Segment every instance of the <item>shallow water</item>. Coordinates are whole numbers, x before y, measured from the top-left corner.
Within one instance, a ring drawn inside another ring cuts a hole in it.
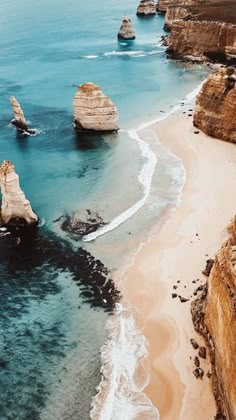
[[[0,328],[0,419],[88,419],[92,397],[100,380],[100,349],[106,340],[105,325],[119,296],[112,281],[112,275],[95,259],[100,258],[110,272],[128,260],[130,250],[137,248],[140,240],[149,235],[152,226],[164,213],[169,205],[176,203],[184,180],[184,171],[180,161],[161,145],[149,126],[139,133],[140,140],[148,143],[150,152],[157,156],[157,162],[150,181],[148,173],[144,184],[138,179],[149,158],[143,155],[137,138],[128,134],[143,122],[166,114],[203,80],[208,69],[167,60],[164,50],[160,45],[164,17],[158,15],[152,19],[142,20],[135,16],[137,0],[113,2],[106,0],[78,4],[77,0],[30,1],[2,0],[0,8],[0,97],[1,104],[0,127],[0,158],[13,160],[20,178],[21,184],[35,211],[46,223],[33,238],[19,244],[11,237],[0,238],[0,269],[1,273],[0,294],[1,305]],[[92,136],[76,135],[72,126],[72,100],[77,84],[89,81],[97,82],[115,102],[119,110],[121,132],[117,134]],[[88,243],[64,235],[57,220],[63,215],[88,209],[97,210],[107,224],[143,199],[147,183],[150,187],[142,207],[115,229]],[[9,101],[10,94],[19,100],[32,127],[37,127],[41,133],[35,137],[22,138],[9,123],[12,117]],[[116,36],[124,12],[131,16],[137,36],[136,42],[118,44]]]

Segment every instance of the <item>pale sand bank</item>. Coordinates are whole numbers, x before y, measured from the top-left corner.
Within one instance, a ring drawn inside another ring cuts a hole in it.
[[[207,378],[206,374],[210,367],[208,363],[201,359],[201,366],[205,372],[203,380],[197,379],[193,376],[194,365],[193,358],[198,353],[192,347],[189,341],[193,336],[200,345],[204,343],[193,329],[190,311],[190,301],[182,304],[178,298],[172,299],[172,292],[188,298],[192,293],[205,279],[201,272],[205,267],[205,262],[208,257],[213,257],[222,244],[226,233],[226,228],[235,212],[235,201],[233,196],[234,182],[236,175],[236,146],[231,144],[210,138],[201,133],[195,135],[191,117],[177,115],[153,127],[162,143],[166,145],[182,160],[187,172],[187,178],[181,202],[175,211],[171,213],[168,221],[164,223],[159,233],[141,248],[134,259],[132,266],[127,269],[125,286],[129,303],[133,304],[138,308],[137,322],[150,343],[150,357],[151,381],[145,391],[155,405],[159,408],[161,419],[172,420],[212,420],[216,412],[214,400],[211,390],[211,380]],[[178,286],[177,291],[172,289],[174,284]],[[195,284],[191,282],[196,279],[201,279]]]

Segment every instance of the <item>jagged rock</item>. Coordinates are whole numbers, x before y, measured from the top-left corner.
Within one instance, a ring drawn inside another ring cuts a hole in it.
[[[209,135],[230,142],[236,143],[236,120],[235,116],[236,112],[236,70],[233,68],[222,68],[212,74],[211,74],[207,80],[203,85],[201,90],[196,99],[196,104],[194,116],[194,125]]]
[[[194,349],[197,349],[199,346],[195,339],[191,338],[190,341],[191,344]]]
[[[12,124],[17,127],[17,129],[21,132],[28,134],[35,135],[37,131],[38,130],[32,129],[30,129],[27,124],[23,111],[19,103],[14,96],[11,96],[10,99],[10,105],[11,103],[13,109],[14,119],[12,120]]]
[[[194,358],[194,364],[196,367],[200,367],[200,361],[198,357],[196,355]]]
[[[200,347],[199,348],[198,353],[199,357],[204,358],[205,360],[206,356],[206,347],[202,346]]]
[[[208,259],[206,262],[206,268],[202,271],[202,275],[203,274],[208,277],[209,277],[211,270],[214,264],[214,260],[212,259]]]
[[[78,87],[77,93],[75,94],[73,103],[74,107],[74,113],[75,129],[79,131],[98,131],[102,132],[117,131],[118,129],[117,120],[118,122],[118,112],[116,107],[112,101],[106,96],[105,96],[100,87],[93,83],[86,83]]]
[[[75,214],[71,216],[63,216],[63,221],[61,227],[63,230],[68,232],[68,233],[82,237],[96,231],[99,228],[105,225],[105,224],[102,218],[95,212],[89,211],[91,210],[88,210],[84,211],[80,211],[80,213]]]
[[[193,373],[197,380],[198,378],[202,379],[204,375],[204,372],[202,368],[198,367],[193,371]]]
[[[135,33],[133,29],[131,21],[128,17],[129,16],[125,16],[123,19],[118,35],[118,39],[129,40],[134,40],[135,38]]]
[[[1,219],[4,224],[8,224],[11,220],[16,219],[23,219],[29,224],[34,224],[38,221],[38,217],[33,211],[31,207],[30,203],[26,198],[23,192],[20,187],[19,182],[19,176],[15,172],[14,165],[9,161],[4,160],[0,168],[0,181],[2,197],[1,215]]]
[[[145,17],[152,16],[156,14],[156,6],[154,2],[155,1],[149,0],[141,0],[139,5],[137,9],[137,16]]]
[[[218,411],[216,418],[221,419],[236,419],[236,388],[235,384],[236,372],[236,338],[236,267],[235,262],[236,240],[236,216],[230,227],[230,234],[228,239],[217,254],[214,265],[207,283],[206,295],[204,300],[198,299],[192,303],[192,316],[195,329],[203,335],[206,341],[212,366],[213,388]]]

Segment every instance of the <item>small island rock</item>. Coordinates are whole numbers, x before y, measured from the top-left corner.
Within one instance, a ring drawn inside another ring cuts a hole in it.
[[[33,224],[38,221],[38,217],[33,211],[31,207],[30,202],[26,199],[25,195],[21,189],[19,183],[19,176],[15,173],[14,164],[9,161],[5,160],[0,167],[0,182],[2,197],[1,215],[1,219],[4,224],[8,224],[12,219],[23,219],[29,224]]]
[[[116,107],[109,97],[105,96],[100,87],[93,83],[86,83],[79,86],[76,94],[75,94],[73,103],[74,107],[74,115],[75,129],[79,131],[98,131],[102,132],[117,131],[119,126],[117,125],[118,119],[118,112]]]
[[[156,6],[153,0],[141,0],[139,5],[137,9],[137,16],[148,17],[148,16],[152,16],[156,14]]]
[[[10,105],[11,103],[13,109],[14,119],[12,120],[12,124],[17,127],[18,131],[22,132],[27,134],[34,135],[36,134],[37,130],[33,129],[29,129],[25,118],[24,113],[19,103],[14,96],[11,96],[10,99]]]
[[[118,39],[129,40],[134,40],[135,38],[135,33],[133,29],[131,21],[128,17],[129,16],[125,16],[123,19],[118,35]]]

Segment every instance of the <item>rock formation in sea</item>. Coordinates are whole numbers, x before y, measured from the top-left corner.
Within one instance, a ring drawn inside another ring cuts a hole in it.
[[[134,40],[135,38],[135,33],[133,29],[131,21],[128,17],[129,16],[125,16],[123,19],[118,35],[118,39],[129,40]]]
[[[24,113],[19,103],[14,96],[11,96],[10,99],[10,104],[11,104],[13,109],[14,119],[12,120],[12,124],[17,127],[17,128],[20,132],[24,132],[32,135],[36,134],[36,130],[34,129],[30,129],[27,124],[24,114]]]
[[[93,83],[86,83],[79,86],[76,94],[75,94],[73,103],[74,107],[74,115],[75,129],[79,131],[98,131],[102,132],[117,131],[118,129],[118,112],[116,107],[109,97],[105,96],[100,87]]]
[[[156,13],[156,6],[153,0],[141,0],[137,9],[137,16],[146,17],[150,16],[154,16]]]
[[[236,3],[231,0],[220,1],[214,0],[208,0],[203,2],[202,0],[172,0],[167,7],[167,12],[165,16],[165,30],[172,30],[168,40],[168,47],[167,51],[169,55],[178,58],[186,57],[191,58],[195,57],[199,60],[211,60],[233,64],[236,60]]]
[[[236,143],[236,69],[232,67],[223,68],[211,74],[203,85],[201,90],[196,99],[196,103],[193,122],[195,126],[199,128],[208,135],[230,142]]]
[[[0,183],[2,196],[1,215],[1,221],[5,224],[7,224],[13,220],[20,219],[25,220],[27,224],[34,224],[38,221],[38,217],[33,211],[31,207],[30,202],[26,199],[25,195],[21,189],[19,183],[19,177],[16,173],[14,168],[14,164],[9,161],[4,160],[0,167]]]
[[[205,337],[208,346],[211,360],[213,377],[213,387],[218,409],[218,418],[232,420],[236,418],[236,317],[236,216],[229,229],[229,237],[217,255],[206,287],[201,296],[192,303],[192,312],[193,322],[196,330]]]

